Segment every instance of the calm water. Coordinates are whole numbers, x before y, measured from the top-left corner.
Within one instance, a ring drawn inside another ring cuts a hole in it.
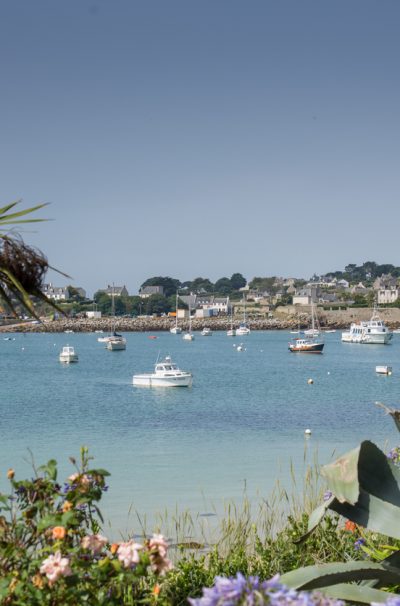
[[[245,486],[249,497],[268,496],[278,476],[283,481],[288,478],[291,459],[302,474],[304,449],[317,452],[321,463],[357,445],[361,439],[370,438],[385,449],[398,444],[399,438],[393,422],[373,404],[378,400],[398,407],[400,380],[400,335],[395,335],[390,346],[368,346],[340,343],[340,332],[325,335],[325,352],[322,356],[292,355],[287,349],[288,332],[252,332],[248,337],[229,338],[222,332],[205,338],[198,333],[192,343],[167,333],[159,333],[156,340],[149,339],[149,334],[127,333],[127,351],[108,352],[95,334],[11,335],[15,340],[0,339],[1,401],[0,486],[5,489],[4,471],[13,466],[19,478],[30,473],[30,450],[37,465],[55,457],[59,462],[61,479],[73,471],[67,457],[78,456],[81,444],[89,447],[97,465],[108,469],[112,474],[103,509],[114,530],[131,528],[134,522],[130,507],[147,514],[150,524],[154,513],[169,508],[204,513],[230,499],[241,500]],[[132,373],[151,371],[159,352],[163,355],[170,354],[180,367],[194,372],[194,383],[191,389],[149,389],[132,387]],[[58,363],[59,350],[66,344],[73,345],[79,355],[79,364],[69,366]],[[393,365],[393,375],[389,377],[375,375],[376,364]],[[246,351],[237,352],[232,344],[245,343]],[[304,437],[304,428],[313,430],[310,440]],[[309,377],[315,381],[313,385],[306,384]]]

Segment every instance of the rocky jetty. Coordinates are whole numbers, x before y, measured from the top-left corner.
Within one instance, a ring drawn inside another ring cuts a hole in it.
[[[90,332],[101,331],[109,333],[111,318],[91,319],[64,318],[56,320],[43,319],[40,323],[22,322],[0,326],[0,332],[38,332],[59,333],[67,331],[80,332]],[[259,318],[249,316],[248,320],[251,330],[293,330],[299,328],[303,329],[310,327],[310,315],[306,312],[293,314],[285,312],[284,308],[278,308],[273,318]],[[345,310],[318,311],[319,322],[322,329],[341,329],[348,328],[352,322],[371,319],[372,309],[362,308],[355,309],[349,308]],[[164,317],[151,318],[147,317],[131,318],[117,317],[115,323],[116,330],[124,332],[146,332],[168,331],[175,323],[174,318]],[[227,331],[230,327],[230,317],[224,316],[206,318],[196,318],[192,320],[192,330],[199,331],[208,326],[214,331]],[[391,329],[400,327],[400,309],[392,308],[386,308],[380,312],[381,317]],[[182,320],[178,323],[183,330],[189,330],[189,320]],[[234,317],[234,326],[239,326],[242,317]]]

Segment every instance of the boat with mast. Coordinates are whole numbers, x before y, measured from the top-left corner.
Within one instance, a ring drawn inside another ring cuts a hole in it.
[[[192,321],[191,314],[191,308],[190,299],[188,304],[189,308],[189,328],[188,332],[184,333],[182,338],[185,340],[190,341],[194,340],[194,336],[192,332],[192,326],[191,319]]]
[[[181,334],[182,330],[181,327],[178,326],[178,292],[177,290],[176,297],[176,307],[175,322],[175,326],[174,326],[170,329],[170,333],[175,334]]]
[[[234,336],[236,336],[236,330],[233,326],[233,307],[231,304],[230,309],[230,328],[227,332],[226,334],[231,337]]]
[[[250,329],[247,323],[246,318],[246,297],[244,297],[244,304],[243,321],[236,330],[236,335],[247,335],[250,333]]]
[[[111,334],[107,337],[106,348],[111,351],[118,351],[126,349],[126,339],[121,335],[116,332],[115,302],[114,284],[113,283],[112,292],[112,304],[111,308],[112,320],[112,327],[111,325],[112,330]]]
[[[294,353],[304,353],[321,354],[323,350],[324,346],[324,342],[318,338],[319,332],[316,326],[316,319],[313,302],[311,300],[311,318],[312,328],[307,332],[308,336],[305,338],[297,338],[293,341],[289,343],[288,350]]]

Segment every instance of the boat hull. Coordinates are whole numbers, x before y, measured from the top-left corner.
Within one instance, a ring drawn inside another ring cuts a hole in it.
[[[133,386],[150,387],[191,387],[192,383],[192,374],[186,373],[179,376],[163,377],[159,377],[152,375],[133,375]]]
[[[109,340],[107,343],[106,348],[111,351],[117,351],[126,350],[126,340],[124,339],[122,340]]]
[[[69,364],[70,363],[74,363],[78,362],[78,356],[77,354],[69,355],[64,355],[60,354],[59,359],[60,362]]]
[[[181,334],[182,330],[180,327],[174,327],[170,329],[170,333],[173,334]]]
[[[392,333],[370,334],[352,334],[349,332],[343,332],[341,338],[342,342],[354,343],[367,344],[388,344],[392,337]]]
[[[299,353],[318,354],[322,354],[324,346],[324,343],[314,343],[316,344],[300,345],[289,345],[289,350],[293,353]]]

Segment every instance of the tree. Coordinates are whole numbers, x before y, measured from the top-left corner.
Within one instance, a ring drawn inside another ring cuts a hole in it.
[[[229,295],[232,291],[232,285],[230,279],[226,277],[225,277],[218,279],[214,286],[215,292],[222,295]]]
[[[202,291],[209,292],[207,293],[213,292],[214,288],[215,288],[213,284],[210,280],[206,278],[198,277],[191,282],[187,283],[187,287],[191,292],[199,294]]]
[[[141,286],[142,289],[146,286],[163,286],[163,294],[167,297],[176,292],[179,288],[181,284],[179,280],[168,277],[163,277],[157,276],[159,277],[153,277],[146,280]]]
[[[147,315],[159,314],[166,313],[171,309],[168,299],[162,295],[155,294],[145,299],[145,310]]]
[[[241,273],[233,273],[230,279],[233,291],[234,290],[238,290],[246,286],[247,282],[246,280]]]

